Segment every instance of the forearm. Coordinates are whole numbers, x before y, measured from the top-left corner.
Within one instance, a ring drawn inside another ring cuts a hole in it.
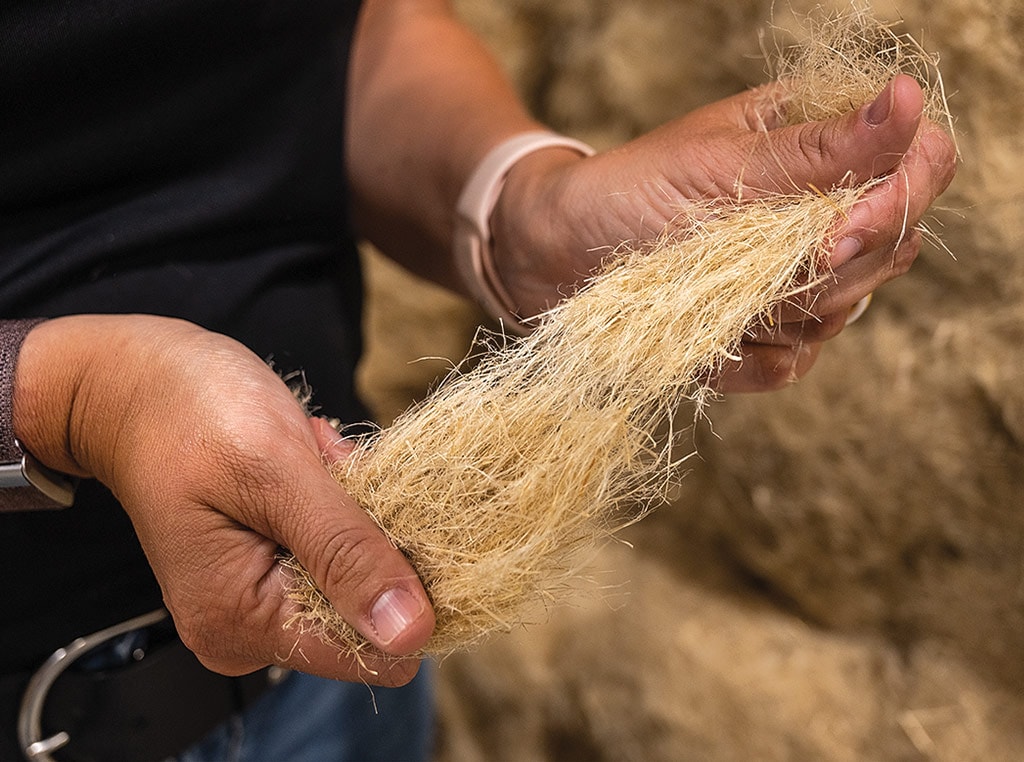
[[[456,201],[466,180],[489,149],[511,135],[538,127],[481,41],[456,19],[447,0],[368,0],[362,13],[351,64],[347,153],[353,190],[353,212],[359,232],[407,267],[442,284],[458,288],[450,255]]]

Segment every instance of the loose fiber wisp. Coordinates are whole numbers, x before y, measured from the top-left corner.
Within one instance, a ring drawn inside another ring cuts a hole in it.
[[[519,342],[493,337],[473,370],[453,372],[427,400],[402,415],[389,428],[356,439],[354,454],[334,469],[337,478],[416,568],[435,607],[438,623],[424,654],[441,656],[471,647],[492,633],[539,620],[547,610],[573,594],[589,551],[663,501],[680,471],[680,432],[673,427],[678,409],[692,403],[699,412],[714,395],[708,380],[726,363],[737,358],[744,333],[812,285],[826,285],[825,254],[830,232],[869,186],[822,191],[805,189],[738,202],[711,202],[688,207],[661,237],[641,250],[622,246],[580,291],[545,314],[535,332]],[[931,119],[948,117],[935,60],[911,40],[858,10],[814,23],[806,42],[776,70],[787,96],[778,106],[792,122],[840,114],[872,99],[899,71],[916,75],[929,94]],[[299,563],[288,558],[289,597],[300,605],[291,622],[356,655],[370,646],[335,611]]]

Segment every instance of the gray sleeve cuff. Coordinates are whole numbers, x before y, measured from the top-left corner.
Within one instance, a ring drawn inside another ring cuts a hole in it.
[[[0,320],[0,463],[20,458],[21,452],[16,442],[13,427],[13,391],[16,361],[22,344],[29,331],[36,325],[43,321],[42,317],[33,319]]]
[[[44,318],[0,320],[0,464],[22,461],[23,453],[16,439],[13,427],[13,406],[15,367],[20,348],[29,331],[44,320]],[[57,507],[52,501],[34,487],[0,489],[0,512],[28,510]]]

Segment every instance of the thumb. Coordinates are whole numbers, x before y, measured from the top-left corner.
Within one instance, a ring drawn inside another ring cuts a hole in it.
[[[315,580],[340,616],[381,651],[398,656],[413,653],[425,645],[433,630],[435,619],[429,599],[415,571],[404,556],[388,540],[374,520],[338,486],[324,469],[323,477],[332,483],[323,493],[336,495],[334,506],[320,506],[291,522],[302,529],[288,539],[290,549]],[[311,418],[308,422],[327,462],[335,462],[349,456],[351,449],[323,419]]]
[[[908,75],[900,74],[891,81],[873,101],[848,114],[833,119],[802,124],[773,130],[756,150],[758,164],[763,167],[770,183],[788,191],[805,191],[812,186],[825,190],[841,184],[858,184],[885,174],[897,166],[913,142],[923,113],[924,96],[918,83]]]

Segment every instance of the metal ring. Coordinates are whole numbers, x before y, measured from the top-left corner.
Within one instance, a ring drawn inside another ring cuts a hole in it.
[[[150,626],[166,619],[169,615],[165,609],[161,608],[86,636],[77,638],[68,645],[53,652],[31,678],[22,697],[17,726],[19,743],[26,758],[32,762],[56,762],[50,754],[67,745],[71,739],[67,731],[60,731],[46,738],[42,738],[42,714],[45,701],[51,687],[58,678],[71,664],[90,650],[103,643],[128,632]]]

